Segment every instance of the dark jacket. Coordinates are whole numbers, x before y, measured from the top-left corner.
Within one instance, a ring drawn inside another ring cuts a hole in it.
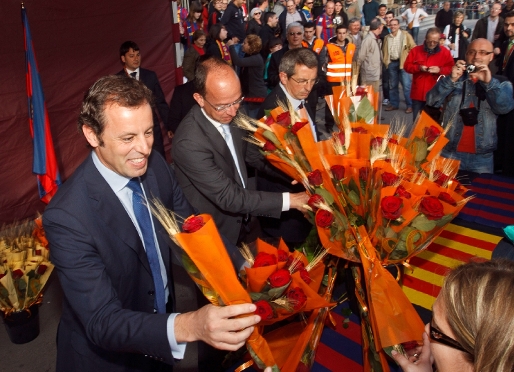
[[[287,10],[286,10],[279,15],[279,21],[278,23],[282,32],[282,39],[286,41],[286,22]],[[296,10],[299,14],[301,19],[300,23],[303,25],[307,22],[305,15],[302,10]]]
[[[228,34],[228,40],[234,37],[238,38],[241,43],[244,40],[246,36],[244,18],[242,9],[234,4],[234,2],[230,2],[227,8],[224,12],[220,21],[226,27]]]
[[[252,34],[259,35],[259,32],[263,26],[254,19],[251,19],[248,23],[248,28],[247,26],[246,34],[248,35]]]
[[[261,55],[265,60],[270,52],[268,43],[272,39],[277,35],[278,37],[278,30],[279,29],[270,27],[268,24],[264,24],[266,25],[263,25],[258,34],[258,35],[261,39],[262,43]]]
[[[439,28],[441,32],[443,32],[445,27],[453,22],[453,12],[452,10],[446,11],[442,9],[437,12],[435,20],[435,26]]]
[[[259,53],[252,55],[248,55],[243,58],[240,58],[233,44],[229,48],[232,60],[234,65],[241,67],[240,78],[243,95],[246,97],[255,97],[264,98],[267,94],[267,87],[264,81],[264,62],[262,57]]]
[[[379,3],[374,0],[372,0],[368,2],[365,2],[362,9],[366,25],[370,25],[371,20],[377,16],[378,14]]]

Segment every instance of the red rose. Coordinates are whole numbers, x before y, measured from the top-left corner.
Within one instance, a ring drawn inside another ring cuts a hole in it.
[[[391,138],[387,141],[390,143],[394,144],[398,144],[398,141],[395,139]]]
[[[400,217],[402,211],[403,203],[402,199],[396,196],[385,196],[381,201],[381,207],[383,216],[388,219],[394,220]]]
[[[277,259],[275,255],[273,255],[263,252],[261,252],[256,255],[253,266],[251,267],[255,268],[269,266],[274,265],[277,263]]]
[[[277,124],[279,124],[285,127],[289,127],[287,126],[291,125],[291,118],[289,112],[284,112],[277,116],[276,120]]]
[[[382,138],[384,137],[376,137],[372,139],[370,145],[372,148],[377,147],[381,147],[384,139]]]
[[[395,196],[402,197],[408,199],[412,198],[411,197],[411,193],[407,191],[406,190],[403,185],[401,185],[396,189]]]
[[[43,264],[41,264],[37,267],[36,272],[36,274],[41,275],[42,275],[46,272],[47,268],[47,266]]]
[[[269,115],[266,117],[265,124],[270,125],[275,123],[275,120],[274,120],[272,115]]]
[[[356,127],[358,128],[352,128],[352,132],[356,133],[367,134],[368,132],[365,128],[361,127]]]
[[[275,151],[278,148],[270,141],[266,141],[263,147],[263,150],[267,152]]]
[[[415,341],[410,341],[402,343],[403,348],[407,351],[415,348],[418,347],[418,343]]]
[[[322,228],[326,228],[330,227],[334,220],[334,218],[333,214],[325,210],[318,210],[316,214],[315,219],[316,225]]]
[[[271,306],[267,301],[263,300],[259,300],[254,303],[257,307],[257,308],[254,313],[260,316],[262,321],[263,320],[269,320],[273,318],[273,309]]]
[[[434,196],[426,196],[421,200],[420,207],[420,211],[430,220],[434,220],[442,218],[444,214],[443,206],[439,199]]]
[[[435,170],[434,173],[434,182],[442,186],[444,184],[448,182],[450,178],[439,170]]]
[[[277,250],[278,262],[287,262],[288,258],[289,258],[289,254],[286,252],[280,249]]]
[[[185,233],[192,233],[197,231],[205,225],[205,221],[204,223],[202,216],[195,216],[193,215],[189,217],[184,221],[182,228]]]
[[[302,122],[297,122],[292,126],[291,131],[292,133],[296,135],[299,130],[305,126],[308,122],[306,121],[300,121]]]
[[[15,280],[20,279],[23,275],[24,274],[22,270],[21,269],[17,269],[12,272],[12,279]]]
[[[359,87],[356,88],[356,91],[354,95],[357,96],[362,96],[367,95],[367,88],[359,86]]]
[[[456,206],[457,204],[457,203],[453,197],[448,193],[444,192],[441,192],[438,197],[441,200],[453,206]]]
[[[305,268],[304,262],[300,260],[296,260],[294,269],[293,273],[297,271]],[[286,267],[289,269],[295,259],[292,255],[290,255],[286,263]]]
[[[361,167],[359,170],[359,178],[364,181],[367,181],[369,169],[365,167]]]
[[[302,279],[305,283],[309,284],[313,281],[312,280],[309,275],[308,271],[304,268],[303,268],[299,270],[300,275]]]
[[[337,135],[342,146],[343,145],[345,144],[345,132],[343,131],[341,131],[337,133]]]
[[[335,179],[340,181],[340,180],[344,179],[345,173],[345,167],[340,165],[333,165],[330,169]]]
[[[426,141],[429,145],[433,143],[441,133],[439,129],[438,128],[434,126],[429,126],[431,127],[425,127],[424,130],[424,136],[426,140]]]
[[[307,176],[310,183],[314,186],[318,186],[322,185],[323,181],[322,175],[320,171],[321,170],[316,169],[308,174]]]
[[[306,303],[307,299],[307,297],[304,292],[300,287],[296,287],[291,289],[286,293],[287,300],[288,299],[292,305],[294,310],[298,311],[303,308]]]
[[[388,172],[384,172],[383,174],[382,172],[382,180],[384,185],[387,186],[392,186],[399,181],[399,177],[394,174]]]
[[[288,269],[279,269],[270,275],[268,279],[270,284],[272,288],[278,288],[283,286],[287,284],[291,281],[291,275]]]
[[[325,203],[324,199],[321,195],[317,194],[313,194],[309,199],[307,203],[312,209],[317,210],[320,203]]]

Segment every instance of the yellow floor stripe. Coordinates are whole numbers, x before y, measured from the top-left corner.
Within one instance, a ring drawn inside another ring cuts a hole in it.
[[[430,310],[432,309],[432,306],[435,301],[435,297],[426,294],[405,286],[404,285],[403,290],[404,292],[412,303],[414,304]]]
[[[487,242],[497,244],[503,237],[486,233],[471,229],[461,226],[453,224],[448,224],[445,230],[463,235],[471,237],[476,239],[483,240]]]
[[[438,237],[435,241],[435,243],[466,253],[473,255],[490,259],[493,253],[489,250],[466,244],[453,240],[441,237]]]
[[[445,276],[446,275],[439,275],[430,271],[425,270],[419,267],[415,267],[413,271],[414,272],[406,271],[405,274],[407,275],[414,278],[425,281],[425,282],[441,287]],[[450,270],[449,268],[448,271]]]
[[[447,267],[453,268],[463,263],[463,261],[451,258],[451,257],[446,256],[435,253],[428,250],[425,250],[418,255],[419,257],[434,263]]]

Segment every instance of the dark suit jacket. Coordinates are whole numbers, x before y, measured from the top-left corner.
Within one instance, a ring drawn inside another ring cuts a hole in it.
[[[154,285],[145,250],[135,227],[118,198],[96,168],[90,155],[63,185],[47,207],[43,217],[43,223],[51,248],[51,259],[55,266],[64,292],[63,309],[58,332],[57,371],[124,371],[148,371],[151,364],[157,359],[173,365],[173,360],[167,336],[167,314],[154,314]],[[148,170],[142,178],[146,194],[160,199],[164,205],[185,218],[194,212],[183,194],[174,176],[161,156],[154,153],[149,158]],[[170,250],[162,232],[163,228],[154,217],[153,221],[163,260],[168,270],[168,286],[170,293],[167,311],[173,311],[173,289]]]
[[[169,110],[169,120],[167,124],[168,129],[175,133],[180,123],[187,114],[191,108],[197,104],[196,100],[192,97],[195,91],[194,84],[194,79],[184,84],[176,86],[170,103]]]
[[[285,42],[287,37],[286,32],[286,22],[287,10],[286,8],[279,16],[278,23],[282,32],[282,38],[283,42]],[[301,20],[300,23],[304,26],[306,22],[307,24],[307,20],[303,11],[301,10],[297,10],[300,15]]]
[[[215,127],[204,115],[199,106],[194,106],[182,122],[174,136],[172,144],[172,156],[174,160],[178,180],[189,202],[202,213],[208,213],[212,215],[220,232],[235,244],[238,239],[243,221],[242,217],[246,214],[257,215],[264,215],[276,218],[280,217],[282,206],[282,195],[278,193],[257,192],[243,187],[231,153],[224,139]],[[231,133],[239,162],[239,166],[246,186],[248,187],[247,169],[245,161],[252,166],[265,172],[279,174],[264,159],[258,151],[257,147],[243,140],[248,133],[232,125]]]
[[[147,69],[139,68],[139,72],[140,74],[139,79],[152,91],[154,99],[153,117],[154,127],[154,140],[153,149],[158,151],[164,158],[165,156],[163,138],[159,118],[166,126],[168,122],[169,107],[166,101],[165,96],[160,85],[158,78],[155,72]],[[117,75],[127,76],[126,72],[123,68]]]

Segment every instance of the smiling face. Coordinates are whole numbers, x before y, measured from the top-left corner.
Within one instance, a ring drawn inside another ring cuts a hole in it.
[[[128,52],[123,56],[121,56],[121,59],[124,64],[125,68],[133,71],[140,67],[141,62],[141,58],[140,51],[134,51],[131,47]]]
[[[291,0],[289,1],[287,1],[286,5],[287,11],[288,13],[293,14],[297,11],[296,10],[295,2]]]
[[[273,28],[277,26],[278,22],[278,16],[275,14],[274,14],[268,18],[268,25]]]
[[[199,47],[202,48],[203,48],[206,42],[206,36],[200,36],[195,42],[194,40],[194,44]]]
[[[481,66],[486,66],[491,62],[494,57],[493,48],[493,44],[486,39],[479,38],[470,43],[467,50],[466,55],[466,63]],[[489,52],[489,54],[483,54],[479,52]]]
[[[432,356],[439,372],[452,372],[456,371],[463,372],[473,372],[473,366],[466,357],[466,353],[451,347],[435,341],[431,337],[430,342],[430,348]],[[453,339],[455,339],[455,335],[452,331],[448,323],[445,315],[446,311],[442,298],[439,296],[433,306],[433,312],[432,325],[434,326],[443,333]],[[429,324],[425,325],[425,330],[430,336]]]
[[[456,26],[460,26],[462,23],[464,19],[464,16],[458,15],[460,16],[455,17],[454,23]]]
[[[287,32],[287,39],[289,44],[289,48],[291,49],[298,48],[302,46],[303,35],[302,28],[300,27],[290,27]]]
[[[124,107],[114,104],[107,105],[104,112],[105,120],[105,126],[101,136],[101,141],[90,127],[85,124],[82,128],[83,132],[87,140],[103,165],[120,175],[129,178],[142,176],[146,172],[148,160],[151,150],[153,142],[153,119],[151,107],[146,103],[138,107]],[[103,141],[102,145],[99,144]]]
[[[386,14],[384,18],[386,22],[387,25],[390,26],[391,21],[394,17],[393,14]]]

